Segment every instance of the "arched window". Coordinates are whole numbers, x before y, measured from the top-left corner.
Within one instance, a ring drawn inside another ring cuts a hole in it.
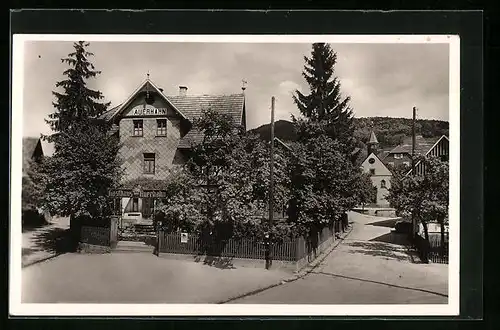
[[[386,181],[385,180],[381,180],[381,188],[386,188]]]

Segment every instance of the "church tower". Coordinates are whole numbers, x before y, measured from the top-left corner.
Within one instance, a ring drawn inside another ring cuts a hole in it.
[[[369,141],[367,143],[368,150],[368,154],[369,156],[372,152],[373,153],[377,154],[378,148],[379,143],[375,134],[373,130],[371,132]]]

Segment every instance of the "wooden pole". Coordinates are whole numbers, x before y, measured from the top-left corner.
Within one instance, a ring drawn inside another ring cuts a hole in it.
[[[415,154],[416,134],[416,107],[413,107],[412,131],[412,155],[411,153],[412,160],[411,158],[412,174],[414,177],[415,173]],[[412,211],[412,233],[413,237],[415,236],[416,232],[416,221]]]
[[[274,207],[274,119],[275,99],[274,95],[271,99],[271,126],[270,163],[270,179],[269,202],[269,228],[270,231],[273,225]],[[271,238],[269,232],[268,236],[267,249],[267,256],[268,256],[266,264],[266,269],[270,268],[272,264],[272,257]]]

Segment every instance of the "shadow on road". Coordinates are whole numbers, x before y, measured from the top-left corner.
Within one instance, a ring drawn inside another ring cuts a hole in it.
[[[397,221],[401,219],[396,218],[394,219],[389,219],[373,222],[365,224],[368,225],[382,227],[394,228]]]
[[[64,229],[55,227],[57,228],[52,228],[45,231],[41,231],[33,236],[32,240],[33,244],[30,250],[41,250],[56,254],[61,254],[76,251],[77,246],[71,238],[70,234],[69,229]]]
[[[203,262],[203,264],[208,266],[215,267],[221,269],[237,269],[235,268],[232,262],[232,258],[227,257],[213,256],[198,256],[195,258],[195,262]]]
[[[380,257],[390,260],[405,261],[409,261],[409,257],[404,246],[389,244],[386,242],[378,242],[374,239],[370,241],[358,241],[346,243],[347,246],[352,247],[348,252],[353,254],[358,253],[371,256]]]

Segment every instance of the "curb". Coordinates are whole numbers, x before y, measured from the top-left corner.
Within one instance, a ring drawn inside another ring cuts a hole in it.
[[[50,255],[50,256],[34,260],[30,262],[22,264],[22,268],[25,268],[42,262],[47,261],[56,257],[60,256],[62,254],[53,254],[55,255]]]
[[[335,240],[333,244],[327,249],[321,253],[319,255],[316,259],[309,264],[305,266],[298,272],[294,275],[288,278],[281,280],[277,283],[272,284],[261,288],[256,289],[222,301],[216,302],[216,304],[223,304],[239,299],[249,296],[254,295],[278,286],[295,281],[304,277],[314,271],[338,245],[347,238],[347,237],[352,231],[354,226],[351,226],[339,239]]]

